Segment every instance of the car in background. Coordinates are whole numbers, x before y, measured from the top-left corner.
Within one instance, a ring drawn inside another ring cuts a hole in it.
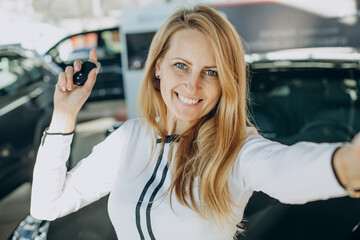
[[[354,49],[338,49],[306,49],[247,55],[246,59],[248,63],[250,87],[250,110],[252,114],[252,122],[259,128],[259,132],[266,138],[290,145],[300,141],[325,142],[342,142],[351,140],[356,132],[360,131],[360,102],[359,98],[360,80],[360,53]],[[245,211],[243,224],[246,233],[237,235],[237,240],[252,240],[275,239],[280,240],[297,239],[316,240],[320,239],[335,240],[343,239],[350,240],[360,239],[360,199],[352,199],[348,197],[337,198],[323,201],[316,201],[301,205],[293,205],[283,204],[261,192],[254,192]],[[107,215],[106,204],[107,196],[77,212],[51,222],[39,221],[35,223],[35,234],[44,235],[44,229],[49,239],[85,239],[90,236],[94,239],[117,239]],[[107,136],[122,124],[116,123],[106,132]],[[17,228],[17,236],[32,226]],[[15,232],[9,239],[17,240]]]
[[[117,239],[115,231],[108,216],[107,207],[108,195],[99,200],[83,208],[78,211],[64,217],[57,219],[54,221],[38,220],[29,215],[22,220],[8,238],[8,240],[61,240],[66,239],[89,240],[89,239],[96,240],[115,240]]]
[[[124,99],[124,91],[122,74],[121,53],[121,44],[120,40],[119,27],[112,27],[103,29],[78,33],[66,37],[61,40],[51,48],[44,54],[47,59],[55,63],[65,70],[66,66],[72,65],[75,60],[85,61],[89,59],[89,53],[92,48],[96,48],[101,67],[97,80],[90,96],[87,102],[115,99]]]
[[[360,50],[349,48],[314,48],[312,49],[299,49],[248,55],[247,57],[251,82],[250,97],[253,123],[259,128],[259,132],[266,138],[280,142],[287,145],[291,145],[300,141],[323,142],[346,142],[351,140],[360,129]],[[245,235],[239,235],[238,240],[283,239],[360,239],[360,199],[354,199],[347,197],[312,202],[302,205],[295,205],[283,204],[261,192],[254,192],[245,211],[244,217]]]
[[[301,49],[248,55],[247,59],[249,63],[249,72],[251,80],[251,104],[255,122],[265,137],[287,144],[292,144],[300,140],[306,140],[316,142],[328,142],[349,141],[360,128],[360,112],[358,108],[360,104],[359,94],[360,84],[360,53],[357,49],[345,48],[323,48],[318,49]],[[308,131],[314,131],[309,136],[305,136]],[[325,132],[324,127],[330,130]]]
[[[19,186],[25,182],[31,181],[33,166],[37,148],[38,148],[43,130],[49,123],[51,117],[54,87],[58,75],[61,70],[58,66],[50,62],[45,61],[41,56],[32,51],[21,48],[19,45],[9,45],[5,46],[0,46],[0,146],[0,198],[5,196]]]

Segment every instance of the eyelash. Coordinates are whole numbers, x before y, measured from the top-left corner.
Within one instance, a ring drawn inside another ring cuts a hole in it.
[[[218,75],[218,73],[216,71],[212,70],[207,70],[203,72],[206,72],[204,73],[212,77],[217,77]]]
[[[218,72],[213,70],[205,70],[204,73],[205,74],[211,77],[216,77],[218,76]],[[178,62],[180,63],[175,63],[174,65],[179,68],[184,70],[187,69],[187,65],[183,63]]]
[[[181,63],[175,63],[175,66],[181,69],[187,69],[187,66],[185,64]]]

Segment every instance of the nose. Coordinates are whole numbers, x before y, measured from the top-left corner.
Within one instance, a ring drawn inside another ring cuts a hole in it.
[[[187,80],[186,84],[189,91],[194,91],[194,92],[198,90],[200,87],[201,89],[201,84],[202,80],[201,75],[200,73],[195,73],[191,74]]]

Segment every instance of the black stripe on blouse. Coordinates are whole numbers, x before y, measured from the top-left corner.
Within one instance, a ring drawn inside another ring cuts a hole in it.
[[[136,212],[136,223],[137,227],[140,237],[141,240],[143,240],[145,239],[141,228],[140,217],[140,208],[144,199],[146,193],[148,189],[155,179],[156,175],[157,172],[162,159],[163,154],[163,150],[162,150],[158,159],[152,175],[146,184],[141,194],[137,204],[135,214]]]
[[[137,204],[135,209],[136,219],[136,223],[139,234],[141,240],[145,240],[141,226],[140,217],[140,209],[147,191],[150,186],[154,181],[163,157],[163,153],[164,149],[162,149],[162,150],[156,164],[152,175],[146,184],[140,196]],[[166,176],[168,169],[167,164],[163,170],[162,178],[160,182],[156,188],[155,189],[151,196],[150,201],[148,204],[146,212],[147,228],[151,237],[151,239],[155,239],[154,235],[153,235],[151,227],[150,214],[152,203],[157,193],[162,186],[166,177]],[[178,138],[178,135],[168,135],[165,139],[165,143],[170,143],[174,141],[174,140]],[[157,143],[161,143],[161,139],[157,139]]]
[[[166,165],[163,170],[162,177],[160,182],[156,188],[155,189],[150,198],[146,211],[146,218],[147,226],[149,233],[150,236],[152,240],[155,240],[155,238],[152,231],[151,224],[150,212],[151,212],[152,205],[156,195],[160,189],[163,185],[167,174],[168,169],[167,165]]]

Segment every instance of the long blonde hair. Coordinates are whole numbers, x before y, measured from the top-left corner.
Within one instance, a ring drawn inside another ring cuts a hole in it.
[[[173,192],[181,203],[197,212],[201,217],[207,217],[209,213],[219,225],[235,226],[236,222],[231,211],[232,201],[228,183],[229,175],[238,154],[246,138],[246,127],[249,122],[247,115],[247,104],[248,89],[246,75],[246,67],[241,39],[233,26],[220,14],[209,6],[197,5],[192,8],[183,8],[174,13],[155,34],[149,50],[144,75],[139,94],[138,107],[139,114],[144,117],[163,139],[166,135],[166,120],[167,108],[160,94],[154,88],[156,61],[165,55],[169,47],[173,33],[183,29],[195,29],[203,33],[209,40],[214,50],[219,79],[222,91],[220,99],[215,109],[201,119],[180,136],[177,150],[172,162],[172,183],[169,190],[171,196]],[[198,192],[194,193],[195,179],[198,183]],[[195,193],[199,198],[200,204],[196,203]]]

